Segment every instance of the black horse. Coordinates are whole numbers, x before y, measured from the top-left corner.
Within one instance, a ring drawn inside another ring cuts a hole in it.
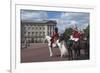
[[[84,56],[85,54],[88,58],[89,56],[89,44],[88,40],[84,40],[83,38],[78,40],[79,41],[74,41],[69,39],[71,38],[67,36],[66,37],[63,33],[60,37],[60,38],[59,42],[63,40],[65,41],[67,49],[68,49],[69,56],[68,57],[69,60],[78,59],[80,59],[81,54],[80,50],[84,50],[85,52]]]
[[[80,49],[85,51],[84,52],[85,57],[89,59],[89,40],[80,40]]]
[[[68,50],[68,55],[69,53],[68,58],[70,60],[76,58],[79,54],[79,42],[74,42],[73,40],[69,40],[69,39],[68,35],[67,37],[63,34],[61,34],[59,38],[59,42],[64,41],[65,41],[65,44]]]

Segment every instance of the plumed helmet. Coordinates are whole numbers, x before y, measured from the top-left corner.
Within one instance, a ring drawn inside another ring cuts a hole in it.
[[[55,32],[58,32],[58,28],[56,26],[55,28]]]

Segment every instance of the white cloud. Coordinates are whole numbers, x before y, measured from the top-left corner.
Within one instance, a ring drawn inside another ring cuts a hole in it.
[[[77,21],[73,20],[71,22],[72,26],[73,25],[77,24]]]
[[[65,28],[70,27],[75,27],[76,25],[79,29],[83,29],[86,28],[89,23],[89,13],[82,13],[78,12],[80,13],[76,12],[64,12],[63,14],[62,12],[61,18],[62,24],[67,26],[63,27]]]
[[[85,23],[78,28],[81,30],[86,29],[86,27],[90,24],[87,23]]]
[[[61,14],[61,19],[67,19],[65,18],[69,16],[69,13],[65,13],[65,12]]]
[[[44,11],[38,11],[26,10],[21,10],[21,20],[40,20],[47,19],[47,13]]]
[[[60,32],[64,32],[65,29],[70,27],[74,27],[76,24],[79,29],[83,29],[87,27],[88,24],[89,26],[89,14],[88,13],[84,13],[72,12],[63,12],[61,13],[61,17],[57,18],[58,17],[52,18],[52,19],[48,17],[48,15],[46,11],[39,11],[25,10],[21,10],[21,19],[24,20],[32,20],[36,21],[47,20],[47,19],[52,20],[56,20],[57,24],[57,28],[58,27]]]

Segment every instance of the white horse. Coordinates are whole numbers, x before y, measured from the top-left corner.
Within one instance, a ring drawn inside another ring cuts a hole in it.
[[[65,46],[64,44],[66,43],[63,41],[59,42],[59,39],[54,43],[52,45],[53,48],[57,46],[58,46],[59,50],[60,50],[61,54],[60,53],[61,58],[66,55],[68,55],[68,50]],[[50,55],[50,57],[54,55],[53,54],[51,46],[51,40],[50,42],[51,38],[50,36],[46,36],[45,39],[47,40],[49,49]]]

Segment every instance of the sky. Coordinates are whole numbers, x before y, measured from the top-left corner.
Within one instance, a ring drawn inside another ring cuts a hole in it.
[[[20,14],[21,12],[21,20],[34,21],[32,20],[36,21],[51,20],[55,20],[57,22],[57,26],[59,30],[59,32],[63,33],[64,32],[66,28],[73,27],[76,25],[77,25],[78,29],[81,30],[85,29],[89,24],[89,22],[90,18],[89,13],[79,12],[69,12],[65,11],[67,12],[53,11],[43,11],[29,10],[21,10]]]

